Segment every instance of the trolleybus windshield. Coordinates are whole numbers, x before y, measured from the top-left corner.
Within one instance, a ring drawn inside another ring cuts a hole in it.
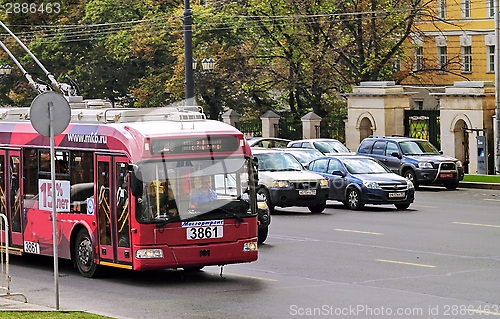
[[[231,216],[240,219],[249,215],[248,191],[249,179],[248,169],[251,165],[250,160],[242,156],[234,158],[205,159],[149,161],[138,164],[133,173],[132,191],[136,197],[136,219],[142,223],[157,223],[162,225],[172,221],[186,220],[196,218],[197,220]]]

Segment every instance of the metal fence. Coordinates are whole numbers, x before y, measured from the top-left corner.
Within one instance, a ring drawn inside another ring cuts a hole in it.
[[[0,297],[21,296],[24,298],[24,302],[26,303],[27,299],[25,295],[21,293],[12,293],[10,290],[10,286],[11,278],[9,272],[9,227],[7,218],[4,214],[0,214],[0,240],[1,244],[0,261],[0,288],[4,294],[0,294]]]

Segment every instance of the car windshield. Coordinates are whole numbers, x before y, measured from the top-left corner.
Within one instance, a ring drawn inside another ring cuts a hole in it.
[[[439,152],[430,142],[426,141],[409,141],[405,142],[400,142],[400,146],[403,154],[406,155],[437,155],[441,154]]]
[[[376,161],[372,159],[364,158],[347,158],[342,160],[347,169],[351,174],[374,174],[389,173],[390,171],[382,165]]]
[[[301,163],[292,155],[287,153],[267,153],[265,154],[255,154],[258,160],[259,165],[258,170],[261,171],[300,171],[305,170]]]
[[[351,152],[341,143],[337,141],[323,141],[319,142],[314,142],[314,144],[316,148],[317,149],[323,153],[347,153]]]
[[[302,163],[308,163],[313,160],[319,157],[323,156],[323,154],[315,150],[311,149],[312,150],[296,151],[287,151],[289,152],[293,155]]]

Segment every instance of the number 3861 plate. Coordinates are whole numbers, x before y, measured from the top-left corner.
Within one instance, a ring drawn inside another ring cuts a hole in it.
[[[223,226],[210,226],[206,227],[190,227],[186,229],[186,235],[187,240],[207,239],[216,238],[222,238],[223,236]]]

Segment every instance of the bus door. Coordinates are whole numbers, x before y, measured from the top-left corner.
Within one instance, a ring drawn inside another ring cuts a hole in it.
[[[127,158],[122,157],[107,156],[97,155],[97,180],[98,202],[97,216],[99,243],[99,256],[102,261],[107,262],[125,264],[131,263],[130,234],[129,210],[128,163]]]
[[[20,168],[20,151],[16,150],[10,150],[6,152],[2,150],[2,159],[1,160],[4,174],[2,184],[2,195],[4,198],[1,205],[5,205],[7,218],[9,223],[9,229],[11,233],[11,246],[22,247],[23,245],[22,230],[22,216],[21,197],[20,193],[21,189]]]

